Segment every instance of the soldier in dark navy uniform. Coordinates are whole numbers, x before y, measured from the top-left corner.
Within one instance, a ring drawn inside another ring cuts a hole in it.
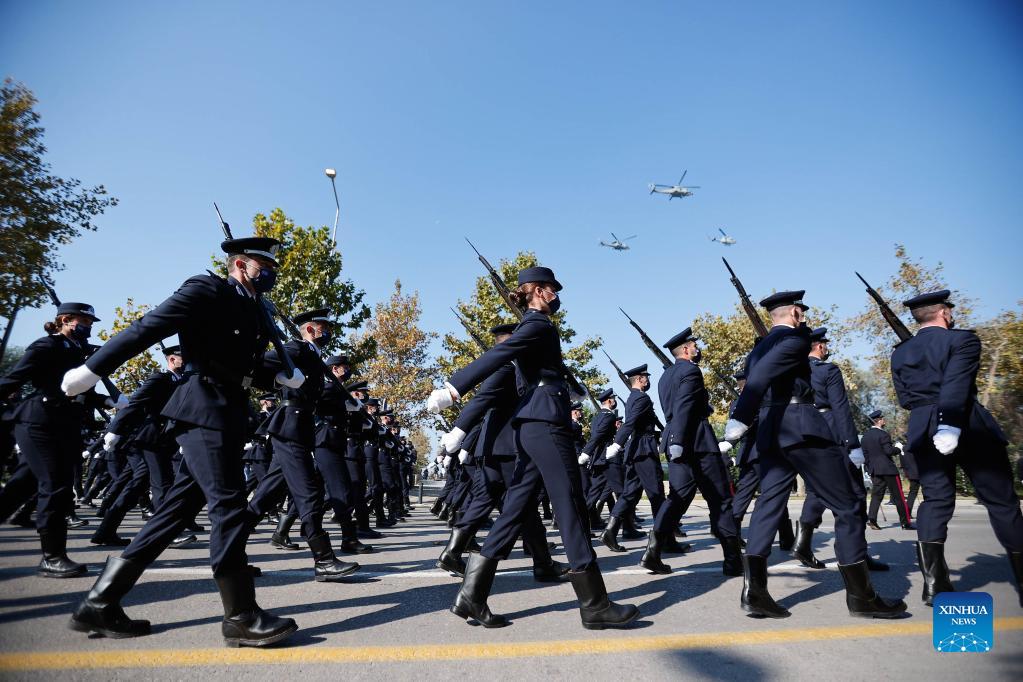
[[[367,483],[364,452],[366,441],[377,432],[377,423],[368,413],[370,400],[368,392],[368,384],[364,381],[358,381],[346,387],[350,394],[357,400],[366,405],[368,409],[349,413],[349,420],[345,458],[351,483],[353,511],[359,538],[379,539],[384,536],[380,533],[369,526],[369,508],[366,497]]]
[[[264,364],[263,355],[270,338],[269,322],[259,294],[271,289],[276,278],[276,239],[258,238],[227,240],[221,246],[228,255],[228,279],[211,274],[190,277],[172,296],[102,346],[83,366],[65,373],[61,388],[69,395],[78,395],[149,346],[176,333],[187,361],[184,378],[164,407],[161,415],[176,422],[176,440],[183,453],[174,481],[155,515],[146,523],[120,557],[109,557],[104,571],[72,616],[72,629],[115,637],[136,636],[149,633],[149,622],[129,620],[119,603],[146,569],[206,504],[211,524],[210,554],[214,577],[222,597],[225,613],[222,630],[227,645],[262,646],[283,640],[298,628],[293,619],[275,617],[256,604],[252,569],[248,566],[245,546],[249,532],[241,457],[247,432],[248,386],[270,388],[275,381],[297,389],[305,379],[301,372],[276,374]]]
[[[863,435],[861,440],[867,469],[872,481],[871,499],[868,514],[868,526],[876,530],[881,529],[877,522],[877,514],[886,494],[895,499],[901,526],[903,530],[915,530],[910,521],[907,503],[903,495],[900,476],[894,460],[900,451],[893,445],[890,434],[885,430],[885,419],[880,410],[876,410],[869,415],[872,425]]]
[[[506,618],[491,613],[486,603],[499,561],[509,556],[529,514],[535,510],[539,486],[544,482],[552,503],[571,569],[569,576],[580,603],[581,620],[585,628],[625,627],[640,615],[636,606],[615,604],[609,600],[590,540],[589,526],[570,426],[570,395],[559,335],[550,318],[560,307],[558,293],[562,288],[549,268],[535,267],[520,271],[512,300],[527,312],[507,341],[497,344],[450,378],[445,387],[432,392],[428,405],[435,412],[447,407],[504,365],[514,360],[527,388],[512,419],[518,454],[515,474],[501,513],[487,537],[480,554],[471,554],[461,589],[452,609],[455,614],[493,628],[509,624]]]
[[[702,354],[690,327],[665,342],[664,346],[675,358],[675,363],[666,369],[658,384],[658,395],[666,420],[661,446],[669,460],[669,499],[657,515],[653,531],[640,565],[655,573],[666,574],[672,570],[660,560],[662,548],[674,541],[674,531],[698,488],[708,506],[712,533],[721,543],[723,554],[722,573],[729,576],[742,575],[741,549],[738,528],[732,513],[732,499],[728,476],[717,439],[708,419],[712,412],[709,393],[698,365]]]
[[[914,515],[914,509],[915,501],[919,493],[919,472],[915,458],[911,452],[900,442],[896,442],[895,446],[900,452],[900,460],[903,472],[909,483],[909,490],[906,496],[906,503],[908,516],[911,520]]]
[[[577,457],[582,454],[582,449],[587,440],[584,434],[584,427],[582,422],[583,414],[583,407],[580,401],[572,402],[571,409],[571,426],[576,449]],[[590,480],[590,470],[585,461],[580,463],[580,475],[582,480],[583,492],[584,496],[588,499],[591,481]]]
[[[862,503],[866,505],[866,494],[859,466],[863,464],[865,452],[860,451],[860,442],[841,370],[836,364],[827,361],[830,356],[826,328],[822,327],[811,331],[811,347],[809,358],[811,373],[811,383],[814,393],[814,405],[827,422],[836,440],[849,454],[848,468],[855,489]],[[813,531],[821,524],[826,506],[808,483],[792,555],[808,568],[823,569],[826,565],[814,556],[812,548]],[[888,565],[874,559],[868,554],[866,558],[868,568],[873,571],[889,570]]]
[[[13,434],[19,448],[21,460],[5,489],[7,495],[18,499],[10,505],[17,506],[28,497],[34,480],[37,492],[36,521],[42,552],[38,573],[44,577],[69,578],[86,574],[86,567],[69,559],[66,553],[67,527],[66,517],[73,511],[73,480],[75,465],[83,450],[82,425],[89,410],[115,406],[112,400],[93,391],[91,385],[78,392],[83,397],[70,401],[59,388],[65,372],[83,365],[89,353],[88,341],[93,323],[99,320],[92,306],[84,303],[65,302],[58,307],[55,319],[44,326],[47,335],[31,343],[11,370],[0,379],[0,401],[5,401],[29,383],[33,390],[12,410]]]
[[[651,506],[651,513],[655,518],[665,499],[663,489],[662,472],[655,426],[657,420],[652,399],[646,394],[650,387],[649,373],[645,364],[626,371],[625,376],[630,380],[631,390],[626,403],[624,420],[621,428],[616,432],[613,443],[608,447],[606,457],[614,458],[621,453],[626,469],[626,477],[623,492],[611,512],[607,527],[602,534],[601,539],[604,545],[615,552],[626,552],[616,539],[624,519],[634,514],[637,503],[645,491]]]
[[[266,428],[273,413],[278,406],[278,396],[274,393],[266,393],[258,396],[260,411],[253,415],[251,422],[251,438],[245,447],[243,458],[246,469],[247,490],[251,493],[266,474],[272,462],[272,446]]]
[[[590,435],[577,459],[580,466],[589,466],[590,476],[590,484],[586,499],[591,529],[601,529],[605,525],[601,517],[601,507],[611,499],[612,492],[608,483],[607,474],[608,463],[606,457],[606,450],[613,441],[616,433],[617,407],[617,399],[613,390],[609,388],[596,396],[601,409],[591,417],[590,428]]]
[[[848,472],[848,455],[836,441],[830,427],[814,405],[808,356],[810,349],[810,330],[804,325],[806,307],[802,301],[803,291],[783,291],[763,299],[760,304],[769,311],[773,325],[768,335],[757,344],[747,358],[747,383],[725,428],[725,441],[736,442],[759,415],[757,442],[762,493],[752,514],[744,564],[744,584],[741,600],[742,608],[756,616],[780,618],[791,615],[774,601],[767,589],[767,556],[797,473],[801,475],[835,515],[836,554],[846,589],[846,605],[853,616],[895,618],[906,610],[903,601],[886,602],[873,589],[866,561],[865,519],[861,503]]]
[[[995,536],[1006,549],[1023,606],[1023,518],[1006,449],[1007,438],[990,413],[978,402],[976,381],[981,355],[981,341],[973,331],[955,329],[949,290],[919,295],[904,302],[920,327],[914,336],[896,346],[891,356],[892,375],[900,406],[911,411],[906,446],[916,459],[924,498],[917,513],[918,558],[925,580],[923,599],[929,606],[937,593],[953,590],[944,555],[944,544],[955,504],[955,472],[957,464],[972,482],[978,499],[986,507]]]
[[[302,335],[302,340],[292,340],[284,345],[285,351],[306,379],[298,388],[282,387],[280,404],[267,425],[274,452],[273,463],[249,501],[250,522],[253,526],[288,493],[300,519],[304,537],[314,557],[314,579],[323,582],[337,581],[357,570],[358,564],[337,560],[330,539],[322,524],[324,512],[324,487],[314,465],[313,452],[315,445],[315,412],[323,392],[324,366],[319,350],[330,343],[332,324],[328,309],[317,309],[297,315],[292,319]],[[267,361],[272,365],[284,364],[274,350],[267,354]],[[344,483],[332,481],[331,486],[340,487]]]

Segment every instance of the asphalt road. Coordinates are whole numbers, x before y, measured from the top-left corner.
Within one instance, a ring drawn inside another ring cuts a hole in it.
[[[911,616],[894,622],[852,619],[846,611],[841,579],[835,566],[830,514],[816,536],[817,555],[830,565],[823,571],[806,570],[778,550],[772,556],[771,593],[794,614],[784,621],[750,619],[738,607],[741,578],[724,578],[719,571],[720,548],[708,532],[705,509],[698,498],[685,521],[694,552],[666,559],[675,570],[670,576],[653,576],[637,567],[644,541],[626,542],[628,554],[613,554],[599,545],[600,564],[613,598],[639,605],[643,617],[631,630],[592,632],[581,627],[571,586],[535,584],[519,549],[501,567],[489,605],[512,619],[514,625],[497,631],[472,627],[447,611],[460,581],[433,567],[447,530],[427,512],[429,496],[406,523],[388,531],[377,553],[358,557],[363,569],[345,584],[312,582],[309,551],[281,552],[267,545],[272,527],[262,524],[249,540],[250,561],[263,569],[265,576],[256,581],[261,606],[296,619],[301,629],[285,646],[262,650],[224,648],[218,631],[222,610],[209,569],[207,544],[166,552],[123,602],[130,616],[154,621],[151,636],[125,640],[95,639],[66,629],[70,612],[92,583],[108,552],[87,544],[92,527],[71,530],[71,557],[91,564],[90,577],[60,581],[34,576],[39,549],[34,531],[0,525],[0,674],[6,679],[220,679],[301,676],[305,679],[506,679],[612,679],[633,678],[873,680],[902,679],[1023,679],[1023,618],[1002,549],[995,540],[982,506],[961,501],[950,532],[948,558],[958,589],[987,591],[995,598],[996,631],[993,651],[980,654],[938,654],[931,645],[931,610],[920,603],[921,579],[914,562],[914,534],[895,527],[867,532],[873,554],[892,564],[892,572],[873,574],[879,593],[906,597]],[[122,531],[130,536],[141,524],[141,518],[131,515]],[[792,500],[791,511],[797,516],[800,501]]]

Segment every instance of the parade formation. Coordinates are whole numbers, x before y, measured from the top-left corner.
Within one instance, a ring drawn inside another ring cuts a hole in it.
[[[511,624],[487,605],[496,571],[521,540],[538,582],[570,582],[586,629],[627,628],[641,616],[640,608],[609,596],[595,547],[626,554],[618,538],[647,540],[635,564],[656,576],[684,567],[689,548],[681,521],[698,493],[707,506],[710,531],[721,547],[720,572],[735,579],[736,606],[756,618],[785,618],[792,615],[769,590],[768,561],[775,543],[809,569],[826,569],[813,550],[814,532],[828,511],[834,516],[835,551],[851,617],[908,618],[906,594],[877,594],[870,573],[889,570],[884,556],[872,557],[866,538],[886,494],[895,498],[901,529],[915,532],[923,605],[954,589],[943,549],[955,505],[955,467],[967,475],[1007,556],[1006,574],[1023,596],[1023,522],[1003,431],[976,397],[981,341],[975,333],[955,327],[955,304],[948,290],[923,293],[902,302],[919,327],[912,334],[871,288],[899,339],[891,355],[891,373],[900,406],[911,413],[905,444],[893,440],[880,409],[869,412],[870,427],[860,434],[840,367],[829,362],[828,329],[808,326],[805,290],[780,290],[754,304],[728,267],[757,337],[742,359],[722,437],[708,419],[714,411],[701,368],[703,344],[688,326],[659,344],[630,319],[662,369],[656,381],[646,364],[618,371],[629,392],[583,385],[566,366],[555,322],[563,286],[549,266],[521,270],[512,289],[480,254],[494,288],[519,322],[492,327],[488,339],[473,333],[481,353],[423,400],[437,415],[461,402],[437,449],[446,482],[430,511],[451,528],[435,565],[463,580],[451,596],[451,614],[489,629]],[[62,302],[40,337],[0,381],[8,449],[16,454],[16,467],[0,494],[0,517],[38,530],[41,577],[82,581],[82,595],[67,621],[73,631],[117,639],[150,634],[151,622],[129,616],[120,604],[152,564],[208,534],[210,566],[223,603],[222,636],[228,646],[265,646],[286,640],[300,624],[259,607],[256,590],[261,570],[247,559],[249,536],[260,523],[273,523],[272,548],[312,554],[311,580],[340,584],[360,570],[353,558],[379,550],[371,544],[413,513],[410,497],[420,454],[348,356],[323,354],[337,328],[326,306],[286,317],[264,298],[277,282],[281,244],[268,237],[235,238],[224,224],[226,277],[208,273],[191,276],[163,302],[99,347],[89,343],[96,310],[84,302]],[[114,549],[99,573],[67,556],[67,527],[83,523],[76,512],[103,496],[91,544]],[[167,363],[129,396],[94,389],[130,358],[158,344]],[[794,527],[787,509],[797,476],[805,482],[806,500]],[[125,515],[138,506],[147,521],[132,538],[118,534]],[[893,458],[913,461],[912,488],[907,500]],[[102,432],[86,429],[94,410],[108,420]],[[652,518],[640,519],[636,505],[646,497]],[[583,399],[596,406],[585,425]],[[561,542],[548,543],[547,519]],[[861,469],[866,468],[873,484],[868,496]],[[196,523],[204,508],[210,527]]]

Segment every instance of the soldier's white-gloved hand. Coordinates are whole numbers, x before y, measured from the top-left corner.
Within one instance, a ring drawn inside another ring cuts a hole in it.
[[[730,462],[733,467],[737,466],[737,461],[735,457],[730,457]]]
[[[668,446],[667,452],[668,454],[669,460],[673,461],[683,457],[684,449],[682,445],[674,444]]]
[[[67,396],[75,396],[88,390],[100,381],[101,377],[90,370],[85,364],[69,370],[65,373],[61,382],[61,389]]]
[[[460,464],[464,464],[467,460],[469,456],[468,451],[463,449],[459,451],[458,456],[458,460]]]
[[[443,410],[453,405],[455,401],[460,397],[458,393],[450,383],[445,382],[445,386],[439,389],[432,391],[427,401],[427,410],[437,415]]]
[[[449,432],[445,434],[441,437],[441,443],[447,453],[452,454],[458,451],[463,440],[466,434],[462,429],[455,427]]]
[[[446,469],[450,466],[452,459],[449,455],[445,455],[442,459],[442,466]]]
[[[605,458],[610,460],[618,456],[622,449],[622,446],[616,443],[613,443],[607,447]]]
[[[104,441],[103,450],[107,452],[112,452],[121,437],[119,434],[108,432],[104,436],[103,443]]]
[[[357,412],[363,408],[363,404],[361,400],[353,398],[353,399],[346,401],[345,404],[346,411],[351,412]]]
[[[254,445],[252,442],[247,442],[243,447],[244,452],[245,451],[249,451],[253,449]]]
[[[82,458],[83,460],[87,460],[90,458],[91,454],[88,450],[84,450],[82,453]]]
[[[720,441],[719,444],[719,450],[722,455],[728,452],[733,448],[733,444],[727,441]]]
[[[950,425],[939,424],[932,440],[935,447],[942,455],[948,455],[953,453],[957,447],[961,433],[961,429]]]
[[[749,426],[735,419],[729,419],[726,424],[724,432],[724,440],[729,441],[733,443],[741,438],[749,428]]]
[[[301,387],[305,380],[304,374],[296,367],[290,379],[284,369],[278,372],[275,378],[277,384],[293,389],[297,389]]]
[[[865,462],[865,457],[862,448],[855,448],[850,451],[848,456],[851,462],[858,467],[863,465]]]
[[[589,455],[585,453],[581,453],[578,458],[578,463],[584,466],[589,463],[590,459]]]
[[[901,452],[904,448],[904,444],[900,441],[898,441],[894,443],[894,447],[900,450]]]

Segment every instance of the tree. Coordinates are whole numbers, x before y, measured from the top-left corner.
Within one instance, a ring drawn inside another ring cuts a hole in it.
[[[386,399],[401,423],[409,430],[421,428],[429,419],[424,400],[432,388],[436,370],[429,356],[429,343],[437,337],[436,333],[423,331],[419,325],[422,312],[418,291],[410,295],[403,294],[400,280],[395,280],[395,289],[388,301],[377,304],[372,318],[367,322],[364,334],[356,339],[359,344],[375,346],[375,356],[363,364],[357,375],[369,382],[372,395]]]
[[[162,368],[161,364],[155,359],[151,350],[147,349],[124,363],[109,377],[120,391],[127,396],[134,392],[153,372],[158,371]],[[133,299],[129,297],[123,307],[119,306],[115,308],[115,318],[110,330],[101,330],[98,335],[99,339],[105,342],[143,316],[151,307],[147,305],[136,305]]]
[[[978,377],[979,399],[992,413],[1008,436],[1010,447],[1017,455],[1020,451],[1020,445],[1023,441],[1023,355],[1019,350],[1023,345],[1023,316],[1022,311],[1006,311],[993,320],[978,327],[977,331],[982,341],[984,350]],[[1023,310],[1023,300],[1019,304]]]
[[[253,219],[253,235],[274,238],[281,242],[277,283],[267,296],[283,314],[293,316],[304,311],[324,307],[328,308],[341,329],[357,330],[370,315],[370,308],[362,302],[366,293],[354,285],[352,281],[342,279],[342,257],[339,251],[331,246],[329,227],[298,226],[279,208],[274,208],[268,216],[259,212]],[[344,341],[344,334],[338,333],[327,348],[328,352],[345,352],[358,364],[373,355],[372,336],[364,336],[360,342]],[[218,256],[213,258],[216,270],[223,276],[227,275],[224,258]]]
[[[479,276],[468,301],[458,300],[456,307],[459,313],[486,343],[493,343],[488,329],[501,324],[518,322],[499,295],[488,276]],[[607,385],[608,379],[601,371],[590,365],[593,355],[601,345],[600,337],[586,337],[571,348],[565,348],[576,336],[576,332],[567,324],[567,311],[563,308],[552,317],[561,338],[565,363],[580,382],[591,389]],[[449,333],[444,335],[442,343],[445,353],[437,358],[441,374],[446,377],[464,367],[481,354],[481,348],[467,335]],[[540,265],[533,252],[520,252],[512,259],[503,259],[494,267],[506,283],[517,281],[517,275],[520,270]],[[463,396],[464,402],[470,396]],[[516,285],[509,285],[513,290]]]
[[[53,176],[50,165],[43,160],[46,150],[39,114],[34,109],[37,102],[31,91],[22,84],[6,79],[0,89],[0,263],[0,316],[8,321],[8,328],[20,308],[40,306],[47,294],[39,281],[39,275],[48,277],[63,267],[58,260],[58,247],[68,244],[86,231],[96,231],[94,219],[118,201],[101,185],[85,189],[78,179]]]

